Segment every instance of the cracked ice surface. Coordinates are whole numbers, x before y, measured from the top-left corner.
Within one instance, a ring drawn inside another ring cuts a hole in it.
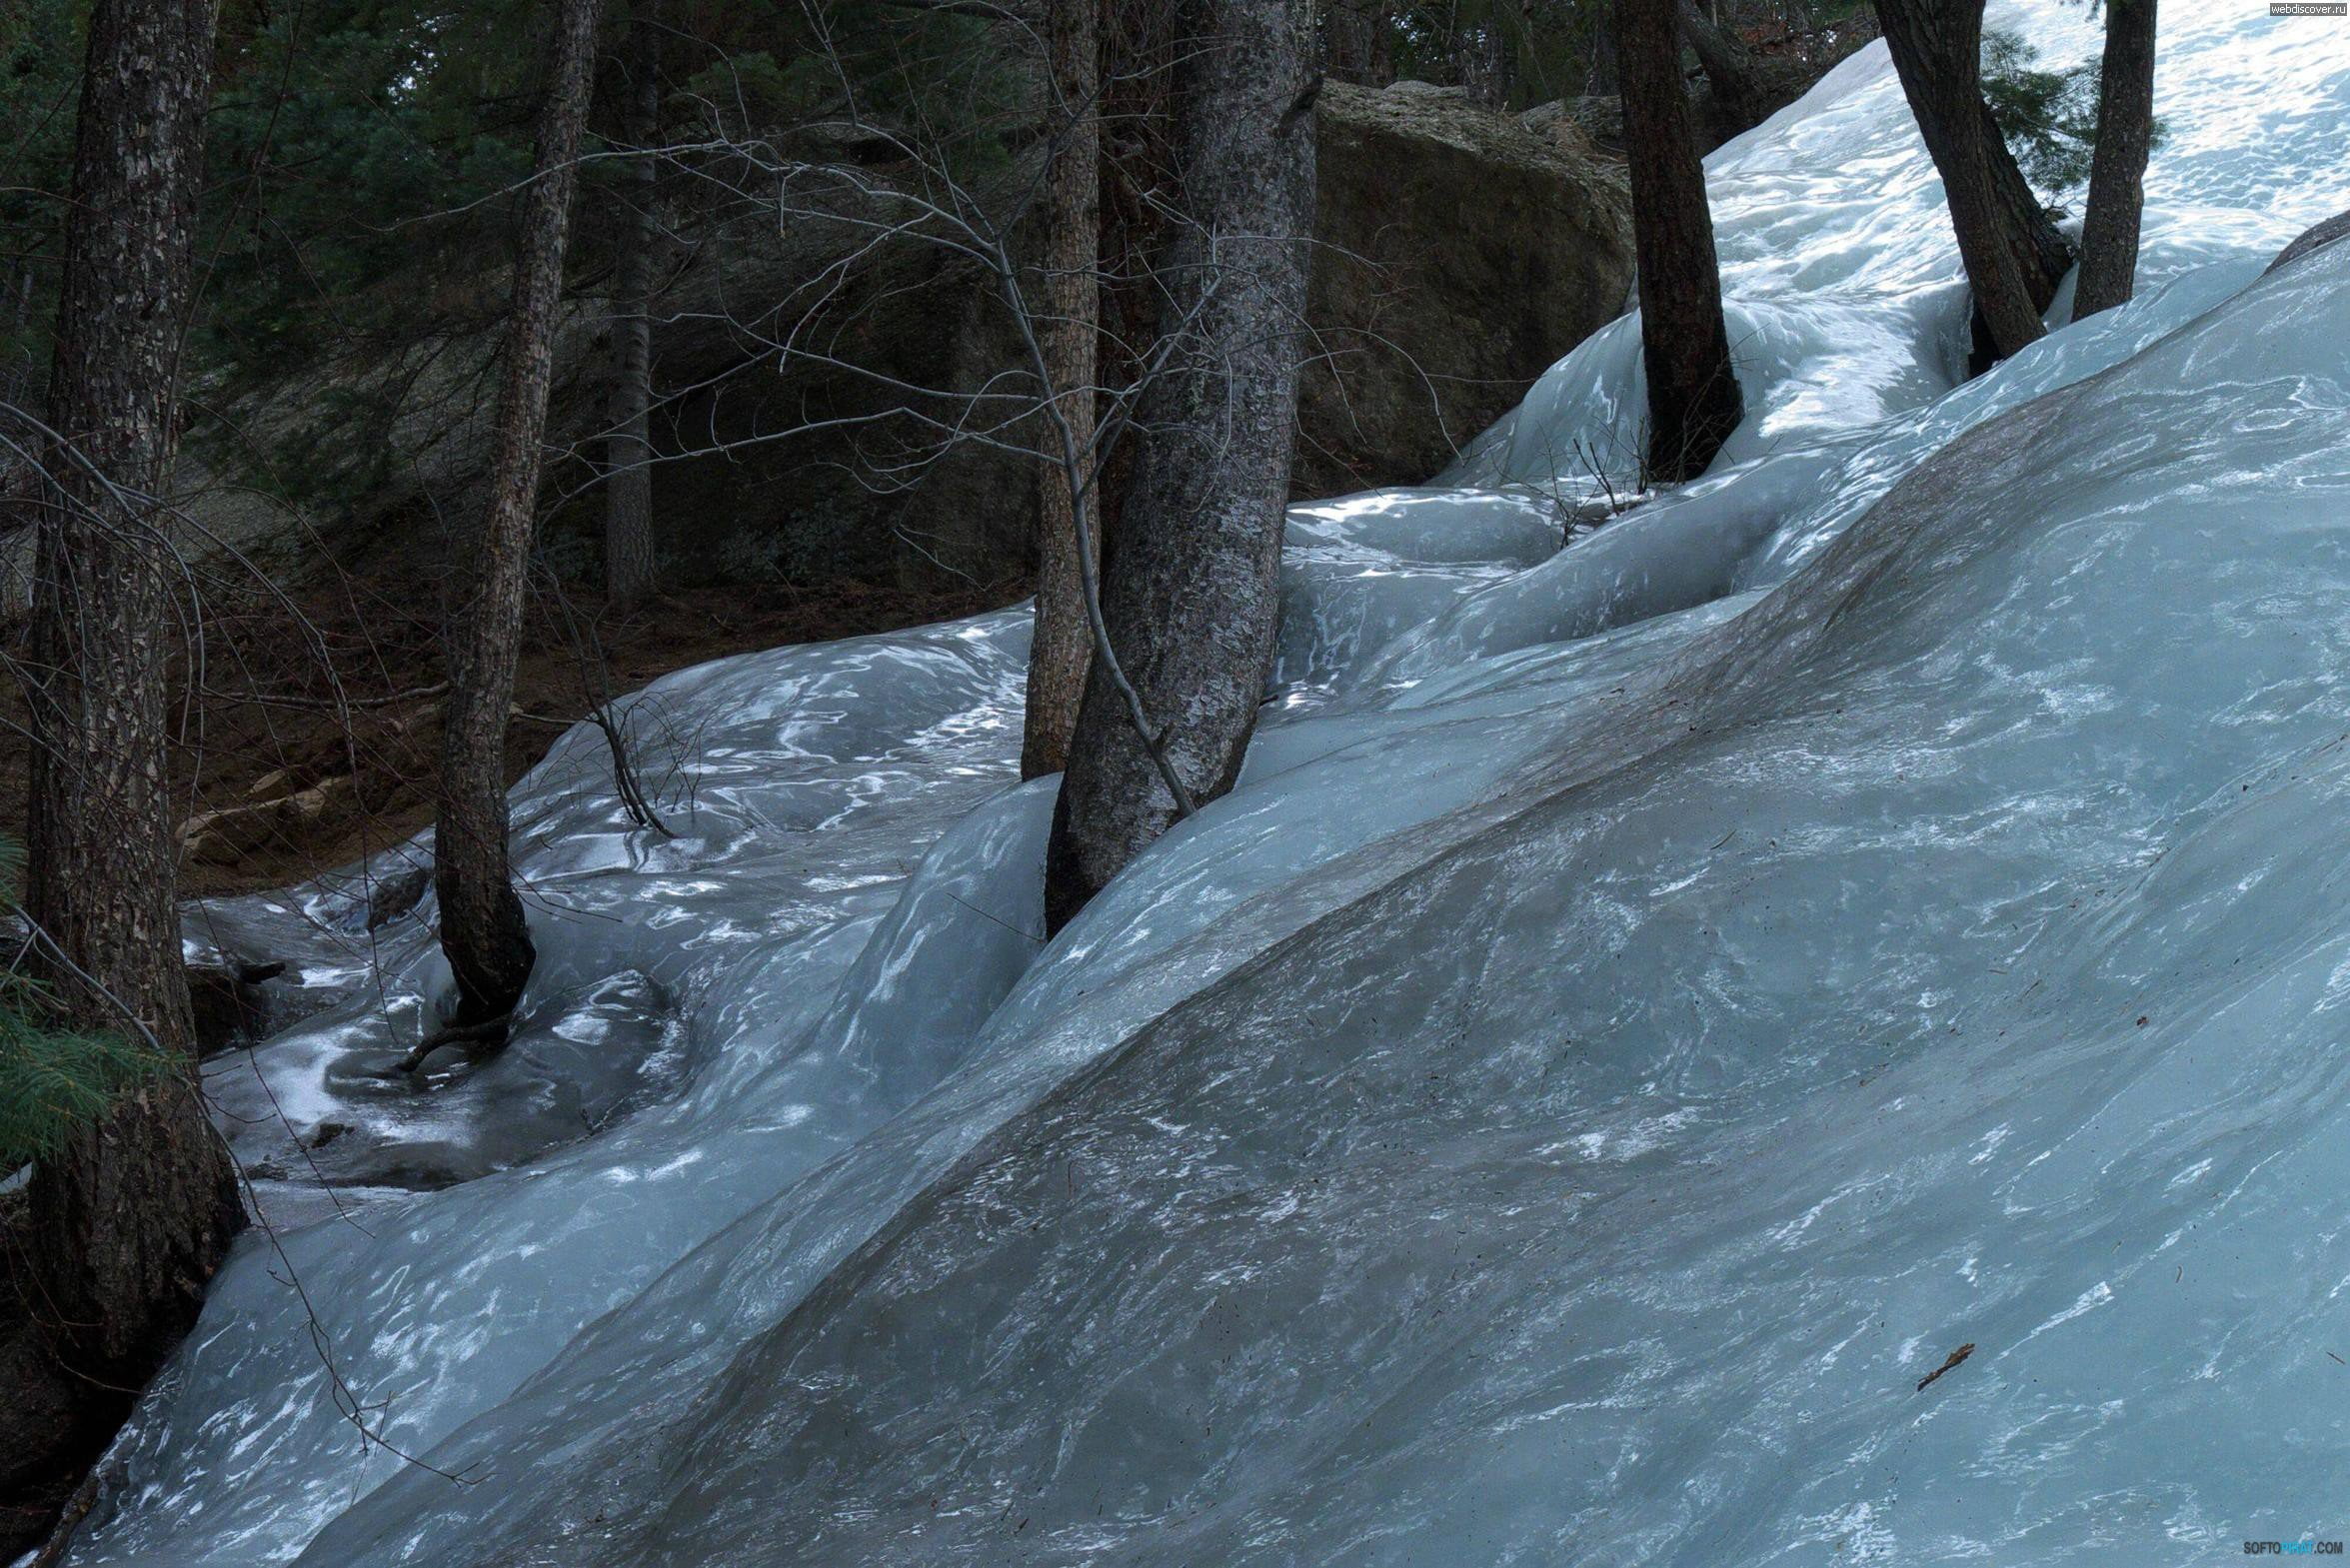
[[[2255,1538],[2337,1533],[2346,1321],[2350,972],[2350,245],[2259,276],[2277,247],[2349,201],[2350,34],[2242,7],[2167,22],[2142,296],[1952,390],[1964,308],[1931,174],[1875,46],[1708,166],[1753,417],[1716,475],[1552,554],[1551,453],[1601,450],[1638,391],[1629,323],[1576,350],[1443,483],[1294,512],[1274,696],[1237,790],[1148,852],[1049,947],[1035,939],[1050,784],[1015,784],[1022,616],[729,660],[656,683],[629,714],[678,839],[629,829],[584,733],[568,737],[514,797],[542,962],[512,1051],[422,1097],[382,1076],[444,984],[421,911],[366,934],[362,886],[198,910],[192,940],[297,962],[299,1022],[212,1075],[342,1369],[391,1439],[472,1487],[359,1450],[262,1237],[246,1241],[117,1454],[123,1480],[74,1560],[165,1565],[1072,1562],[2184,1561]],[[2064,64],[2093,47],[2085,19],[2057,6],[2006,11]]]

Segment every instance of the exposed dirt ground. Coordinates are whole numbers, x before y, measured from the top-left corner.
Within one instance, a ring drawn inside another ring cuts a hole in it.
[[[237,892],[294,883],[403,838],[430,822],[436,770],[441,663],[437,593],[391,583],[348,583],[290,604],[259,599],[213,608],[200,637],[183,635],[182,646],[203,656],[183,659],[175,773],[184,824],[180,890],[188,894]],[[619,615],[591,597],[538,595],[531,609],[508,737],[509,782],[537,763],[561,731],[603,697],[623,695],[668,672],[731,654],[874,633],[966,615],[1014,602],[1028,590],[1017,582],[938,593],[837,581],[817,587],[714,588],[664,596]],[[19,693],[0,698],[0,829],[21,836],[28,754],[14,727],[25,717]],[[4,628],[12,652],[22,650],[22,623]]]

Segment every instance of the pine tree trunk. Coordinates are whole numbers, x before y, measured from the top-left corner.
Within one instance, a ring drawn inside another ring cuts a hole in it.
[[[1487,25],[1456,28],[1451,52],[1454,75],[1467,101],[1490,110],[1505,110],[1516,87],[1516,56],[1508,41],[1495,26]]]
[[[7,282],[0,292],[7,299],[9,308],[9,336],[21,340],[31,320],[32,271],[23,261],[11,262],[6,273]],[[0,365],[0,400],[22,407],[31,400],[28,395],[35,381],[37,368],[33,355],[29,354]]]
[[[606,496],[606,582],[608,603],[623,608],[639,603],[656,586],[657,570],[651,496],[652,310],[660,229],[657,210],[658,168],[650,155],[639,157],[631,167],[632,209],[615,296],[622,312],[613,335],[618,364],[611,415]],[[637,0],[632,27],[632,85],[629,136],[638,149],[650,149],[659,137],[661,36],[658,0]]]
[[[1890,54],[1925,145],[1939,172],[1988,358],[2008,357],[2044,334],[2041,316],[2070,260],[2065,247],[2009,154],[1980,91],[1983,0],[1878,0],[1878,13]]]
[[[1328,0],[1323,21],[1326,73],[1333,79],[1362,86],[1383,87],[1394,81],[1392,9],[1390,0]]]
[[[1073,489],[1070,449],[1082,454],[1094,437],[1098,315],[1099,151],[1098,57],[1095,0],[1047,0],[1045,31],[1058,109],[1052,166],[1041,203],[1045,248],[1040,335],[1062,422],[1040,432],[1047,447],[1039,487],[1037,616],[1028,680],[1022,775],[1031,778],[1063,771],[1092,655],[1092,639],[1083,597],[1085,543],[1097,544],[1089,460],[1081,457],[1075,468],[1085,492]]]
[[[1099,179],[1097,380],[1106,393],[1129,389],[1140,374],[1138,358],[1156,339],[1162,301],[1150,274],[1161,244],[1167,206],[1176,203],[1172,105],[1175,64],[1180,52],[1175,0],[1101,0],[1096,13],[1098,77],[1102,98],[1097,125]],[[1105,560],[1115,554],[1135,465],[1136,443],[1129,438],[1104,451],[1094,479],[1096,542]]]
[[[1673,0],[1618,0],[1615,28],[1626,146],[1635,152],[1629,163],[1648,408],[1648,460],[1651,477],[1664,482],[1682,482],[1702,474],[1742,418],[1742,399],[1732,366],[1722,306],[1718,266],[1704,180],[1681,84],[1680,45]]]
[[[243,1220],[232,1164],[199,1099],[175,890],[175,819],[166,776],[168,648],[175,574],[167,520],[142,499],[166,489],[175,442],[177,356],[190,301],[191,255],[211,66],[213,13],[209,0],[101,0],[92,7],[48,406],[50,422],[71,446],[47,454],[53,483],[38,514],[29,713],[33,735],[24,910],[59,950],[36,953],[64,1006],[88,1027],[143,1035],[167,1059],[163,1072],[37,1167],[27,1193],[26,1248],[12,1263],[16,1286],[86,1421],[64,1432],[12,1430],[38,1401],[12,1389],[0,1436],[9,1472],[87,1463],[198,1312],[205,1284]]]
[[[2001,239],[2012,257],[2034,311],[2044,314],[2076,259],[2072,245],[2057,228],[2046,207],[2023,174],[1986,101],[1980,101],[1982,139]]]
[[[1698,10],[1691,0],[1678,0],[1677,21],[1703,72],[1727,134],[1733,135],[1759,124],[1771,110],[1765,106],[1769,96],[1751,52],[1740,38]]]
[[[479,533],[461,554],[449,634],[449,692],[443,707],[441,797],[435,829],[435,883],[440,902],[441,940],[459,990],[451,1024],[485,1024],[512,1012],[536,958],[509,864],[505,745],[533,541],[541,454],[578,152],[589,99],[600,0],[560,0],[553,68],[538,126],[536,175],[523,200],[519,249],[488,499]]]
[[[2106,0],[2106,28],[2097,127],[2073,314],[2075,321],[2126,302],[2132,297],[2140,236],[2144,178],[2152,140],[2157,0]]]
[[[1318,82],[1313,0],[1201,0],[1199,36],[1185,51],[1175,84],[1183,212],[1161,268],[1163,334],[1188,323],[1179,352],[1146,390],[1132,492],[1105,570],[1104,609],[1112,642],[1168,763],[1196,802],[1229,790],[1254,724],[1273,653],[1282,518],[1295,438],[1295,391],[1314,197],[1312,97]],[[1104,661],[1097,659],[1086,689],[1048,852],[1047,920],[1058,929],[1181,810],[1137,731]]]

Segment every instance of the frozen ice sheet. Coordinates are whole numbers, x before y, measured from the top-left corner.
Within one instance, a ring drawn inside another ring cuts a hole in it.
[[[2350,248],[2259,274],[2294,232],[2349,203],[2350,34],[2240,8],[2166,18],[2141,298],[1955,386],[1962,292],[1938,192],[1877,46],[1708,164],[1751,418],[1713,476],[1564,547],[1562,477],[1618,461],[1640,387],[1628,320],[1574,352],[1437,487],[1293,510],[1280,669],[1238,789],[1157,844],[1048,946],[1038,901],[1053,783],[1016,784],[1024,615],[726,661],[656,683],[628,712],[675,839],[621,816],[591,733],[572,734],[514,795],[540,966],[511,1055],[418,1091],[380,1072],[446,992],[424,905],[367,933],[365,881],[194,911],[191,941],[294,962],[288,1030],[213,1069],[285,1239],[248,1238],[116,1453],[122,1478],[76,1546],[89,1565],[1178,1562],[2189,1562],[2253,1538],[2338,1534],[2343,1318],[2350,924],[2341,829],[2350,783]],[[467,1487],[365,1446],[338,1411],[283,1270],[290,1262],[381,1432]],[[2063,64],[2094,49],[2090,19],[2057,4],[1996,8]]]

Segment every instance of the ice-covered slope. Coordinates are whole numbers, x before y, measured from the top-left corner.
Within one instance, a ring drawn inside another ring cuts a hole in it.
[[[2302,226],[2349,204],[2350,33],[2242,12],[2169,22],[2146,294],[1951,392],[1963,300],[1930,175],[1876,49],[1712,165],[1755,416],[1731,469],[1550,556],[1547,507],[1508,491],[1395,493],[1296,516],[1280,691],[1237,791],[1153,849],[1049,948],[1035,938],[1049,784],[1012,785],[1024,625],[1017,616],[728,662],[661,682],[632,715],[684,836],[629,832],[582,735],[516,791],[543,963],[515,1049],[423,1096],[382,1076],[441,979],[420,917],[360,937],[356,889],[210,911],[206,939],[300,955],[323,1012],[214,1076],[286,1225],[325,1206],[312,1167],[347,1184],[353,1212],[245,1245],[115,1459],[122,1486],[82,1538],[77,1562],[254,1563],[1690,1562],[2190,1560],[2256,1538],[2337,1533],[2343,1320],[2350,882],[2350,247],[2259,273]],[[1598,443],[1635,373],[1620,324],[1569,358],[1458,477],[1547,480],[1522,455]],[[372,1425],[435,1470],[367,1449],[339,1412],[285,1264],[290,1260]],[[2090,47],[2077,11],[2014,13],[2061,62]]]
[[[1729,328],[1750,417],[1724,453],[1732,461],[1785,451],[1921,407],[1964,379],[1968,348],[1961,270],[1934,171],[1907,126],[1898,83],[1882,46],[1870,46],[1839,66],[1805,98],[1706,160]],[[2139,274],[2141,290],[2206,265],[2266,257],[2291,215],[2318,212],[2340,188],[2344,58],[2350,43],[2341,31],[2215,7],[2162,18],[2156,96],[2169,138],[2153,159]],[[1581,487],[1594,461],[1622,486],[1636,473],[1643,392],[1635,318],[1617,321],[1546,375],[1516,412],[1474,443],[1453,478]],[[2013,28],[2041,49],[2046,67],[2096,58],[2102,25],[2086,5],[1992,5],[1988,25]],[[2055,320],[2069,312],[2070,283],[2057,295]],[[2076,233],[2080,192],[2069,200]]]

